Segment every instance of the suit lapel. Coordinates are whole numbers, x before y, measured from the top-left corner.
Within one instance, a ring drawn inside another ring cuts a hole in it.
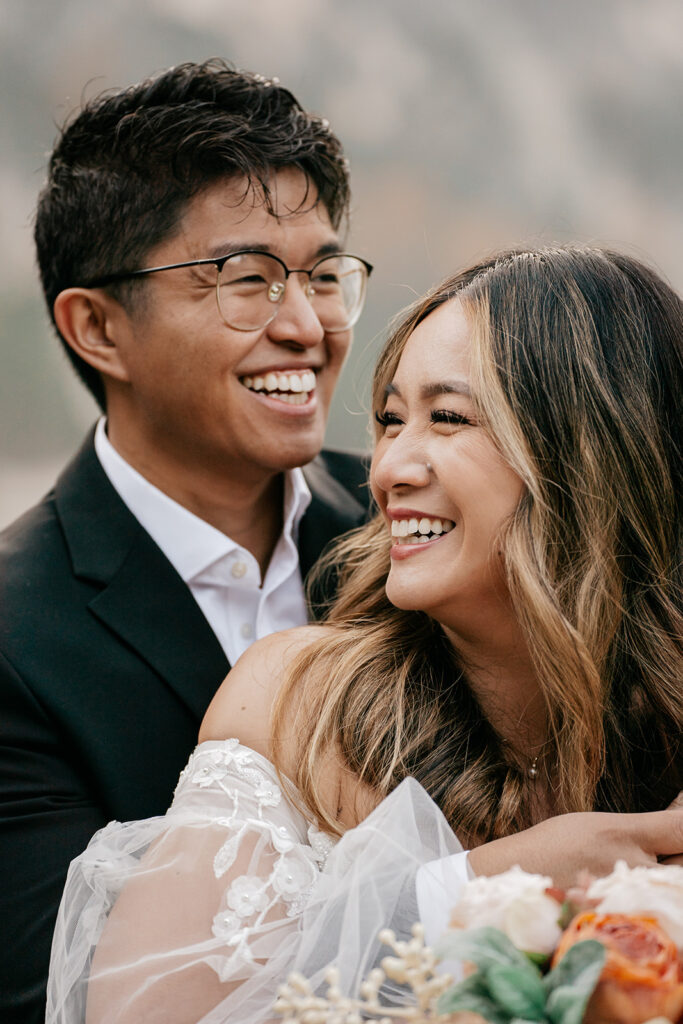
[[[229,664],[222,649],[190,591],[163,554],[141,528],[123,563],[106,588],[90,602],[90,610],[132,648],[158,673],[183,700],[196,716],[202,717],[219,684],[228,672]]]
[[[65,469],[56,486],[55,501],[76,576],[101,585],[89,605],[92,614],[147,664],[179,696],[195,716],[202,716],[211,697],[230,667],[223,650],[186,584],[114,490],[95,455],[92,432],[71,464]],[[303,469],[313,497],[299,528],[299,548],[302,577],[306,576],[326,545],[336,537],[363,522],[366,509],[329,472],[320,457]]]
[[[57,508],[71,555],[75,575],[98,582],[103,586],[90,602],[91,612],[130,648],[166,682],[196,716],[202,716],[210,699],[229,668],[225,655],[189,589],[163,554],[118,496],[101,467],[93,448],[92,434],[58,482],[56,490]]]
[[[367,511],[358,500],[327,471],[321,456],[304,468],[304,473],[312,495],[312,501],[300,524],[299,535],[299,549],[302,578],[305,578],[325,547],[335,538],[362,523],[366,517]]]

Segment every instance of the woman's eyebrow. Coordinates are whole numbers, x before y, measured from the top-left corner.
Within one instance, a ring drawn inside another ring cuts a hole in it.
[[[471,397],[471,391],[469,385],[465,380],[458,379],[447,381],[440,381],[424,385],[420,390],[422,398],[430,398],[437,397],[444,394],[453,394],[462,395],[466,397]]]
[[[457,379],[446,381],[440,381],[423,385],[420,390],[420,394],[422,398],[427,399],[439,396],[445,394],[453,394],[462,395],[466,397],[471,397],[471,391],[469,385],[465,380]],[[392,382],[385,387],[385,396],[394,395],[400,398],[402,397],[400,389],[396,384]]]

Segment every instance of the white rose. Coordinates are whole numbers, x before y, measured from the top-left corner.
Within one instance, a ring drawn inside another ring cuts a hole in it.
[[[562,933],[558,921],[562,908],[557,901],[546,894],[546,889],[552,886],[552,881],[549,877],[529,874],[516,866],[504,873],[489,877],[483,876],[470,880],[466,885],[450,920],[454,927],[471,928],[490,926],[497,928],[506,934],[516,947],[524,951],[549,955],[555,948]]]
[[[629,868],[624,861],[618,861],[611,875],[593,881],[587,892],[588,898],[600,900],[595,911],[603,913],[649,914],[657,918],[658,922],[679,948],[683,950],[683,867],[675,865],[641,866]]]

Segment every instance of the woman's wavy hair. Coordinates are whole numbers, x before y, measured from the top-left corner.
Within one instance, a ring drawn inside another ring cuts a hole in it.
[[[587,810],[636,811],[664,807],[683,786],[683,687],[681,599],[683,304],[671,288],[646,266],[631,257],[591,247],[561,246],[500,253],[445,281],[404,313],[391,333],[376,367],[373,392],[374,411],[382,411],[386,390],[411,332],[438,306],[458,296],[472,325],[473,387],[480,418],[503,455],[525,484],[525,494],[501,538],[510,596],[531,653],[547,708],[548,736],[541,767],[550,785],[554,813]],[[336,746],[350,769],[383,797],[409,774],[422,783],[460,835],[477,844],[530,826],[537,817],[527,773],[508,758],[505,745],[487,721],[439,624],[423,613],[393,608],[384,593],[390,555],[386,527],[380,515],[336,545],[320,570],[339,572],[339,595],[325,617],[336,628],[296,659],[274,711],[275,751],[279,752],[282,712],[294,688],[304,687],[295,725],[300,744],[296,785],[325,828],[339,832],[339,824],[323,809],[317,782],[324,757]]]

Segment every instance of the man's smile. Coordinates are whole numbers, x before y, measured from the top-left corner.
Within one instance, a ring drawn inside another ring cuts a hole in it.
[[[300,369],[295,370],[269,371],[263,374],[244,376],[240,378],[241,384],[248,389],[269,398],[292,405],[305,405],[311,397],[315,389],[316,379],[314,371],[310,368]]]

